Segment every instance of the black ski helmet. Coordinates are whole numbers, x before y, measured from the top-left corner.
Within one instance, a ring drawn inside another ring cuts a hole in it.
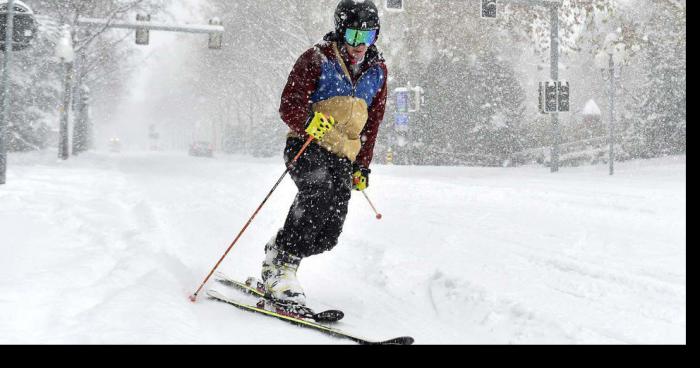
[[[337,5],[334,16],[335,22],[335,29],[338,39],[342,40],[346,29],[349,28],[364,30],[377,30],[377,38],[381,28],[378,10],[375,4],[370,0],[341,0]]]

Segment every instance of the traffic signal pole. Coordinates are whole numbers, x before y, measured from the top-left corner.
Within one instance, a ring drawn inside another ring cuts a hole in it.
[[[225,29],[222,25],[218,24],[212,20],[209,25],[185,25],[158,23],[147,21],[143,21],[139,20],[134,22],[118,21],[104,19],[86,18],[80,17],[77,22],[78,26],[92,26],[112,28],[123,29],[130,29],[140,31],[163,31],[189,33],[202,34],[208,34],[211,36],[224,34]],[[213,47],[210,43],[210,48],[220,48],[220,45]]]
[[[559,78],[559,11],[563,0],[481,0],[482,12],[482,18],[496,18],[496,2],[521,5],[546,7],[549,11],[550,15],[550,78],[556,83]],[[558,110],[550,113],[552,131],[551,164],[551,173],[559,172],[559,161],[561,137],[561,133]]]
[[[549,7],[551,20],[550,47],[550,60],[551,64],[550,69],[551,79],[555,81],[559,81],[559,71],[558,67],[559,61],[559,20],[558,16],[559,10],[559,5]],[[551,118],[552,133],[553,141],[551,151],[550,168],[552,173],[559,171],[559,147],[561,140],[561,129],[560,129],[558,112],[555,112],[550,114]]]
[[[208,25],[176,24],[154,23],[150,21],[150,15],[138,15],[134,22],[107,19],[79,17],[75,23],[76,27],[97,27],[103,29],[127,29],[136,31],[136,45],[147,45],[149,41],[149,31],[164,31],[186,33],[209,34],[209,49],[220,49],[222,45],[223,34],[225,30],[218,18],[211,18]],[[64,78],[65,91],[60,123],[61,139],[59,146],[59,158],[66,160],[70,155],[68,136],[69,115],[68,111],[71,107],[75,110],[80,111],[84,109],[85,100],[82,94],[82,77],[85,60],[85,45],[74,48],[77,55],[76,62],[65,63],[64,67],[65,71]],[[77,120],[74,124],[73,154],[87,150],[91,140],[91,129],[89,121]]]

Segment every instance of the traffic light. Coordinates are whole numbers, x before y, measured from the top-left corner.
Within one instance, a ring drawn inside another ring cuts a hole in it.
[[[543,113],[570,112],[570,86],[568,81],[548,81],[546,82],[540,82],[539,87],[539,111]]]
[[[567,112],[570,110],[569,105],[570,107],[569,100],[569,90],[570,92],[569,82],[565,81],[557,81],[558,97],[558,112]]]
[[[137,45],[149,45],[149,30],[145,28],[139,28],[136,30],[135,41]],[[142,22],[148,22],[151,18],[150,14],[148,15],[137,14],[136,20]]]
[[[12,45],[12,50],[17,51],[22,50],[30,46],[37,33],[38,28],[34,13],[32,9],[21,1],[15,1],[14,6]],[[0,51],[5,51],[6,47],[5,44],[8,15],[8,4],[7,0],[0,0]]]
[[[546,82],[540,82],[539,89],[539,106],[540,112],[545,113],[553,113],[558,111],[558,93],[557,82],[553,81],[548,81]]]
[[[210,33],[209,36],[209,49],[215,49],[217,50],[222,48],[222,46],[223,34],[219,33]],[[220,19],[215,17],[209,20],[209,24],[212,25],[219,26],[223,25]]]
[[[545,112],[549,113],[553,112],[557,112],[558,105],[557,90],[557,86],[554,81],[545,82]]]
[[[388,10],[403,10],[403,0],[385,0],[385,8]]]
[[[497,14],[497,2],[494,0],[482,0],[481,3],[481,17],[484,18],[496,18]]]

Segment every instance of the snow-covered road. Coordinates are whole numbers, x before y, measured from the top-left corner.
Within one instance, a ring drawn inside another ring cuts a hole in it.
[[[615,177],[607,175],[607,166],[564,168],[556,175],[541,167],[483,168],[374,166],[368,194],[385,217],[378,222],[363,197],[355,192],[339,247],[332,251],[303,261],[299,275],[312,307],[344,309],[346,317],[338,327],[376,339],[412,334],[418,344],[553,343],[557,344],[686,343],[686,158],[681,156],[618,164]],[[201,298],[194,304],[187,300],[285,169],[280,160],[231,156],[203,159],[176,152],[90,153],[60,163],[49,153],[10,154],[7,184],[0,189],[0,343],[104,343],[325,344],[350,343]],[[282,224],[296,189],[287,177],[219,269],[239,279],[259,273],[264,244]],[[209,286],[238,295],[212,282]]]

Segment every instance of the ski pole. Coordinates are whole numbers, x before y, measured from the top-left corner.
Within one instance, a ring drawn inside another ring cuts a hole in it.
[[[198,294],[221,263],[248,227],[270,197],[284,178],[291,170],[298,159],[313,141],[315,137],[310,136],[295,157],[287,166],[285,171],[259,206],[238,234],[223,255],[215,265],[213,269],[212,269],[194,294],[189,297],[192,302],[196,302]]]
[[[361,191],[361,192],[364,196],[368,202],[372,209],[375,213],[377,221],[382,219],[382,214],[378,212],[373,204],[364,190]],[[353,181],[356,186],[359,182],[359,178],[353,178],[355,179]]]
[[[364,196],[368,202],[374,212],[375,212],[377,220],[381,220],[382,218],[382,214],[378,212],[372,203],[365,191],[361,191]]]

